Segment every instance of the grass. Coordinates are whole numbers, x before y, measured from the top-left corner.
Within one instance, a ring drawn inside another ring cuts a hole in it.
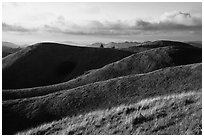
[[[154,71],[146,74],[135,75],[131,75],[93,83],[83,86],[68,90],[63,90],[59,92],[38,97],[29,98],[3,101],[2,106],[3,134],[13,134],[17,132],[49,122],[60,119],[67,116],[75,116],[91,112],[91,111],[109,109],[118,106],[122,104],[132,104],[147,98],[181,93],[186,92],[190,90],[197,90],[202,88],[202,67],[201,63],[197,63],[199,64],[183,65],[184,66],[171,67]]]
[[[3,64],[2,75],[2,85],[3,89],[15,89],[28,88],[49,85],[55,84],[67,81],[76,77],[91,69],[96,69],[102,67],[107,64],[117,61],[132,54],[132,52],[113,49],[82,47],[72,46],[54,43],[40,43],[26,48],[18,52],[7,57],[2,60]]]
[[[122,105],[109,109],[91,112],[86,114],[72,117],[67,117],[60,120],[38,126],[38,127],[27,130],[28,131],[19,132],[18,135],[34,135],[47,134],[68,135],[73,134],[77,135],[84,134],[82,135],[89,134],[101,135],[104,134],[116,134],[120,135],[124,134],[129,135],[127,134],[146,135],[156,135],[161,134],[170,135],[202,135],[202,97],[201,91],[176,94],[168,96],[162,96],[154,98],[146,99],[134,104],[128,105]]]
[[[201,103],[202,75],[202,53],[201,49],[180,42],[164,41],[156,41],[142,44],[136,47],[131,47],[135,54],[128,51],[122,51],[113,49],[66,46],[61,44],[51,43],[44,43],[35,45],[8,56],[3,59],[3,86],[15,88],[14,89],[3,90],[2,115],[3,134],[103,134],[169,134],[202,134],[202,107]],[[24,89],[15,89],[16,88],[26,88]]]
[[[197,48],[192,47],[170,46],[169,47],[165,47],[157,48],[145,51],[135,54],[131,55],[116,62],[106,65],[103,67],[98,69],[92,70],[83,75],[80,76],[67,82],[58,84],[56,85],[52,85],[44,87],[39,87],[26,89],[12,90],[3,90],[3,100],[33,97],[40,96],[56,92],[62,90],[74,88],[95,82],[107,80],[113,78],[130,75],[133,74],[140,74],[150,72],[159,69],[172,66],[184,65],[189,64],[202,62],[202,50]]]
[[[137,53],[140,52],[155,48],[161,47],[172,46],[187,47],[191,47],[193,46],[187,43],[176,41],[161,40],[157,40],[157,41],[150,42],[146,42],[141,44],[139,44],[136,46],[130,47],[123,50],[132,51],[133,51]]]

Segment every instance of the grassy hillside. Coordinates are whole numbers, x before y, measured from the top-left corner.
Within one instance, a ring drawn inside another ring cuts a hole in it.
[[[10,90],[4,90],[3,93],[3,100],[22,98],[38,96],[44,95],[62,90],[69,89],[88,84],[99,81],[107,80],[113,78],[134,74],[138,74],[150,72],[158,69],[172,66],[183,65],[202,62],[202,50],[198,48],[192,47],[170,46],[166,47],[156,48],[155,49],[149,50],[135,54],[134,54],[116,62],[107,65],[101,68],[93,70],[90,71],[85,74],[67,82],[56,85],[52,85],[45,87],[41,87],[28,89]]]
[[[70,135],[71,134],[79,135],[92,134],[98,135],[105,134],[117,134],[119,135],[126,134],[135,135],[133,134],[142,135],[153,135],[166,134],[177,135],[181,134],[186,135],[193,135],[202,134],[202,96],[201,92],[192,92],[186,93],[176,94],[169,96],[163,96],[155,98],[145,99],[138,103],[130,105],[121,105],[118,107],[113,108],[104,110],[100,110],[81,115],[76,117],[68,117],[58,121],[51,122],[23,132],[17,133],[20,135],[24,135],[53,134],[63,135],[66,134]]]
[[[64,90],[59,92],[38,97],[22,99],[3,101],[2,106],[3,134],[13,134],[19,131],[34,127],[46,122],[49,122],[54,120],[58,120],[64,117],[77,115],[97,110],[102,110],[114,107],[123,104],[128,104],[135,103],[142,100],[147,98],[173,94],[176,93],[186,92],[190,90],[197,90],[201,89],[202,85],[202,66],[199,62],[199,64],[195,64],[182,66],[173,67],[162,69],[145,74],[135,75],[126,76],[112,79],[106,81],[102,81],[94,83],[68,90]]]
[[[159,40],[157,41],[150,42],[146,42],[136,45],[138,46],[128,47],[130,48],[125,48],[122,50],[132,51],[136,52],[136,53],[147,50],[160,47],[172,46],[187,47],[192,47],[192,45],[182,42],[175,41]]]
[[[91,69],[96,69],[102,67],[107,64],[114,62],[128,56],[132,54],[131,52],[127,51],[123,51],[112,49],[95,48],[85,47],[70,46],[61,44],[53,43],[41,43],[28,47],[15,54],[10,56],[3,59],[2,79],[3,83],[2,82],[3,89],[10,89],[27,88],[32,87],[49,85],[58,83],[69,80],[78,76]]]

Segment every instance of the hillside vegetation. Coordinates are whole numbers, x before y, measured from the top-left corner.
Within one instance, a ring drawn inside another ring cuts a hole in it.
[[[168,46],[166,47],[156,48],[138,53],[136,53],[116,62],[107,65],[101,68],[97,69],[91,70],[83,75],[80,76],[67,82],[55,85],[52,85],[44,87],[40,87],[27,89],[11,90],[3,90],[3,100],[22,98],[38,96],[44,95],[62,90],[69,89],[88,84],[95,82],[107,80],[113,78],[130,75],[133,74],[140,74],[149,72],[162,68],[173,66],[183,65],[202,62],[202,51],[201,49],[190,46],[183,47],[181,46]]]
[[[67,81],[76,77],[91,69],[96,69],[102,67],[107,64],[117,61],[132,54],[131,52],[127,51],[123,51],[112,49],[94,48],[86,47],[82,47],[72,46],[54,43],[40,43],[35,45],[28,47],[18,52],[7,57],[2,60],[3,64],[2,75],[2,82],[3,89],[14,89],[35,87],[55,84]]]
[[[156,41],[150,42],[152,41],[142,43],[135,46],[134,46],[127,48],[123,48],[123,50],[132,51],[133,53],[133,51],[137,53],[143,51],[155,48],[161,47],[172,46],[187,47],[192,47],[192,45],[182,42],[176,41],[160,40]]]
[[[20,135],[31,135],[50,134],[65,135],[63,134],[72,135],[72,134],[79,135],[93,134],[98,135],[104,134],[133,135],[157,135],[161,134],[176,135],[180,134],[187,135],[202,135],[202,97],[201,90],[198,92],[192,92],[171,95],[169,96],[162,96],[143,100],[138,103],[133,104],[129,105],[122,105],[110,109],[94,111],[86,114],[77,116],[64,118],[58,121],[51,122],[23,132],[17,133]]]
[[[115,44],[114,48],[104,45],[100,48],[71,46],[63,44],[53,43],[39,43],[25,48],[7,56],[2,59],[2,130],[2,134],[29,134],[33,135],[55,134],[57,135],[66,134],[70,135],[75,134],[94,134],[98,135],[105,134],[130,134],[141,135],[176,134],[193,135],[202,134],[202,45],[193,42],[185,43],[174,41],[159,40],[160,41],[148,41],[141,43],[133,42],[113,43],[109,43],[111,47]]]
[[[202,88],[202,67],[201,63],[197,63],[199,64],[183,65],[184,66],[171,67],[158,70],[145,74],[138,74],[121,77],[116,78],[89,84],[87,85],[68,90],[64,90],[51,94],[43,96],[30,98],[3,101],[2,106],[3,134],[13,134],[20,131],[33,127],[37,126],[46,122],[49,122],[60,119],[67,116],[75,116],[97,110],[102,110],[118,106],[122,104],[129,104],[136,103],[142,100],[147,98],[173,94],[177,94],[187,92],[191,90],[196,91]]]

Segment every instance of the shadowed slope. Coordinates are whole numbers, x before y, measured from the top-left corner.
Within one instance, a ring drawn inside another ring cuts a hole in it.
[[[146,98],[172,94],[177,93],[186,92],[190,90],[196,90],[201,89],[202,85],[202,64],[193,64],[191,65],[173,67],[162,69],[152,72],[146,74],[136,75],[127,76],[94,83],[79,87],[74,89],[62,91],[44,96],[25,99],[20,99],[7,101],[3,101],[2,110],[3,130],[3,134],[12,134],[27,128],[31,127],[36,126],[45,122],[56,120],[66,116],[71,116],[85,113],[96,110],[109,108],[123,104],[127,104],[137,102],[141,100]]]
[[[2,46],[2,58],[3,58],[18,51],[22,49],[20,48],[13,48],[5,46]]]
[[[187,41],[189,42],[185,42],[193,46],[200,48],[202,48],[202,41]]]
[[[198,48],[192,47],[172,46],[168,46],[170,47],[155,48],[157,49],[148,50],[144,52],[141,52],[137,54],[134,54],[116,62],[107,65],[99,69],[92,70],[83,75],[76,78],[65,83],[63,83],[56,85],[52,85],[45,87],[40,87],[29,89],[8,90],[4,90],[3,93],[3,100],[31,97],[44,95],[47,94],[59,91],[60,90],[69,89],[84,85],[95,82],[109,79],[117,77],[124,76],[132,74],[138,74],[150,72],[157,69],[173,66],[190,64],[202,62],[202,50]]]
[[[110,49],[96,48],[84,47],[70,46],[61,44],[53,43],[41,43],[26,48],[18,52],[3,59],[3,65],[2,63],[3,68],[2,73],[3,89],[11,89],[26,88],[31,87],[42,86],[54,84],[69,80],[82,74],[86,71],[92,69],[100,68],[107,64],[114,62],[132,54],[131,52],[126,52],[118,50]]]
[[[7,56],[20,50],[22,49],[17,45],[10,42],[2,41],[2,58]]]
[[[182,134],[191,135],[202,134],[202,96],[201,92],[192,92],[172,95],[170,96],[159,96],[161,97],[147,99],[135,104],[129,105],[122,105],[118,107],[113,108],[99,111],[96,111],[86,114],[75,117],[68,117],[61,120],[46,124],[40,126],[17,134],[28,134],[33,135],[44,134],[56,134],[61,135],[66,134],[70,135],[71,134],[93,134],[97,135],[110,134],[119,134],[117,135],[125,134],[134,135],[132,134],[149,135],[167,134],[176,135]]]

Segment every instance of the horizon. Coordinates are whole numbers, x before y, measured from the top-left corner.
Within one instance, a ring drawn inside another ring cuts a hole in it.
[[[114,42],[137,41],[137,42],[161,40],[186,41],[202,41],[202,2],[158,2],[154,3],[130,2],[125,3],[115,2],[108,3],[104,2],[97,3],[91,2],[88,3],[84,2],[77,3],[71,2],[48,2],[27,3],[19,2],[2,2],[2,41],[6,41],[21,45],[26,44],[37,43],[45,41],[56,42],[65,42],[67,41],[82,44],[89,44],[97,42],[104,42],[102,43]]]
[[[5,42],[11,43],[16,45],[17,47],[21,47],[21,48],[33,45],[40,43],[56,43],[68,45],[77,46],[82,46],[80,47],[87,46],[93,46],[93,44],[99,43],[108,44],[113,42],[114,43],[121,43],[130,42],[134,42],[143,43],[148,41],[128,41],[124,40],[126,41],[115,41],[105,42],[101,42],[85,43],[80,43],[69,41],[43,41],[26,43],[18,43],[7,41],[2,41],[2,43]],[[148,42],[161,41],[174,41],[187,43],[190,42],[197,42],[202,44],[202,40],[200,41],[190,41],[192,40],[186,41],[171,40],[165,39],[160,39],[156,40],[153,40]]]

